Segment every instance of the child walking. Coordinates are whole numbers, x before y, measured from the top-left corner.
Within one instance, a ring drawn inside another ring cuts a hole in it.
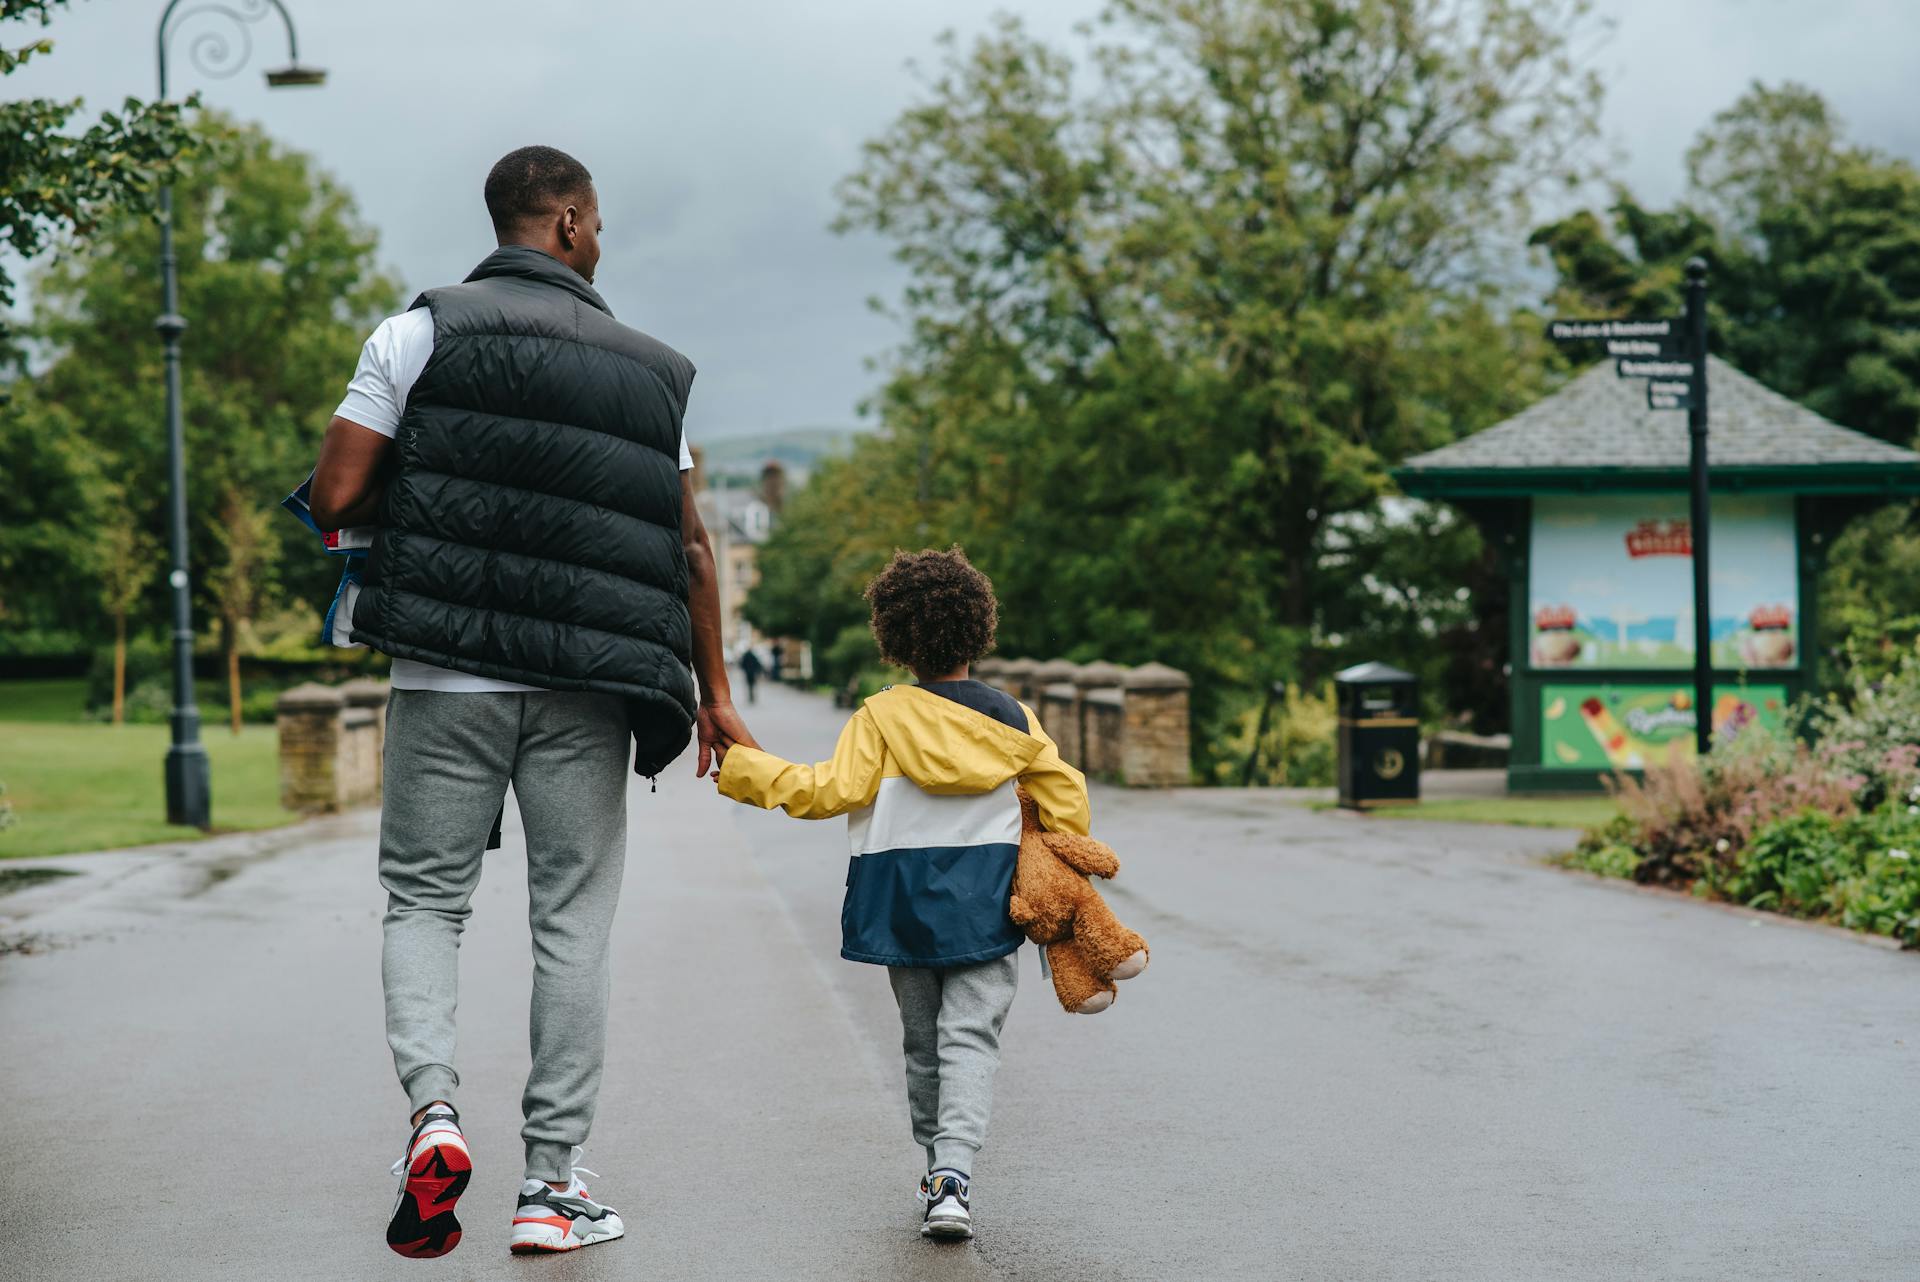
[[[969,676],[969,665],[992,649],[998,614],[991,584],[958,549],[898,554],[865,590],[880,655],[914,673],[915,685],[889,687],[868,699],[843,730],[831,760],[804,766],[744,745],[728,749],[718,776],[719,791],[733,799],[813,820],[848,815],[851,861],[842,916],[844,958],[886,966],[901,1019],[908,1103],[914,1139],[925,1151],[923,1234],[945,1238],[971,1238],[970,1193],[974,1159],[986,1135],[1001,1031],[1015,993],[1020,932],[1006,911],[1022,829],[1015,783],[1025,784],[1048,830],[1086,834],[1090,816],[1084,777],[1065,762],[1029,707]]]

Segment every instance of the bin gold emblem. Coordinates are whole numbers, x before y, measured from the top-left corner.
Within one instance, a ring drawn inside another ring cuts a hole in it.
[[[1375,757],[1375,772],[1380,779],[1395,779],[1404,771],[1406,763],[1404,756],[1399,750],[1388,748],[1377,753]]]

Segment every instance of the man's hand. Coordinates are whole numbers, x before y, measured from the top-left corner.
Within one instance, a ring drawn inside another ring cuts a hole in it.
[[[717,780],[720,766],[728,749],[737,744],[758,748],[757,744],[730,700],[717,699],[700,703],[696,715],[696,728],[699,748],[697,756],[697,775],[707,776],[711,767],[711,775]]]

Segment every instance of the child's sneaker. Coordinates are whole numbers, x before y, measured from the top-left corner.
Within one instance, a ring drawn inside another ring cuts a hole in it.
[[[542,1180],[525,1180],[513,1219],[509,1248],[514,1253],[565,1252],[624,1236],[624,1222],[615,1211],[591,1199],[580,1179],[582,1174],[598,1177],[596,1173],[576,1165],[567,1191],[558,1193]],[[573,1153],[576,1161],[582,1152],[576,1145]]]
[[[972,1230],[968,1197],[969,1181],[967,1177],[947,1168],[929,1173],[923,1178],[920,1196],[926,1207],[921,1231],[923,1235],[941,1238],[971,1238]]]
[[[472,1163],[454,1108],[444,1105],[431,1105],[412,1134],[403,1155],[391,1169],[402,1181],[387,1233],[388,1244],[395,1252],[411,1258],[435,1258],[453,1250],[461,1238],[461,1228],[454,1212],[455,1204],[470,1180]]]

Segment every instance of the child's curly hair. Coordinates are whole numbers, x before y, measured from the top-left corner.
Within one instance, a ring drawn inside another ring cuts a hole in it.
[[[998,610],[990,579],[971,565],[958,543],[947,551],[928,550],[916,553],[897,550],[890,564],[871,581],[863,594],[871,606],[871,627],[882,659],[906,667],[925,679],[944,675],[987,654],[994,646]]]

